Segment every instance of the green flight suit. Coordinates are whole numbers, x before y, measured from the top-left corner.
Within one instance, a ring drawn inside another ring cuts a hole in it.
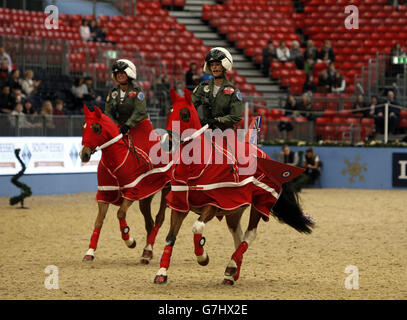
[[[196,108],[202,105],[203,115],[204,119],[200,119],[204,123],[209,119],[219,118],[220,122],[218,126],[221,130],[231,128],[233,129],[235,124],[242,120],[243,116],[243,109],[242,96],[239,90],[233,83],[225,79],[215,97],[213,96],[214,80],[211,80],[202,82],[193,90],[192,97],[192,102]]]
[[[143,92],[139,87],[129,84],[125,94],[124,99],[122,103],[120,103],[120,86],[114,88],[110,90],[106,99],[105,114],[117,123],[119,123],[121,126],[125,124],[132,128],[138,124],[141,121],[148,118],[145,96]]]

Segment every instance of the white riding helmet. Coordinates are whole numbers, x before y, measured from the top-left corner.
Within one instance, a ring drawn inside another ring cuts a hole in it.
[[[233,63],[233,59],[229,51],[222,47],[215,47],[210,50],[207,54],[205,58],[205,63],[203,69],[204,73],[211,73],[209,66],[211,61],[217,61],[221,62],[222,66],[228,71],[232,70]]]
[[[113,64],[112,69],[112,77],[115,81],[116,79],[116,73],[120,71],[124,71],[127,75],[127,77],[133,80],[136,80],[137,76],[136,68],[134,64],[129,60],[125,59],[119,59]]]

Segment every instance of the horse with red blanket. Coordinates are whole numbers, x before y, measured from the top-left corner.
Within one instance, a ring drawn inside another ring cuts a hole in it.
[[[81,160],[85,163],[89,161],[92,153],[98,150],[102,150],[102,156],[97,169],[98,188],[96,199],[98,206],[98,212],[88,250],[83,260],[88,261],[94,260],[94,255],[102,226],[110,204],[120,206],[117,212],[122,238],[129,248],[135,248],[136,240],[130,236],[126,218],[127,211],[134,201],[139,201],[140,210],[144,217],[147,234],[147,242],[142,254],[141,263],[148,264],[153,255],[152,251],[156,235],[164,220],[166,205],[165,197],[169,190],[166,186],[170,181],[170,169],[173,162],[159,163],[150,157],[150,151],[153,146],[159,145],[160,137],[154,133],[150,119],[142,120],[136,127],[135,134],[137,138],[127,135],[123,137],[115,123],[107,116],[103,114],[99,108],[95,106],[93,112],[84,106],[85,122],[83,126],[82,143],[83,147],[80,153]],[[151,217],[151,202],[154,195],[162,190],[161,206],[155,220]],[[158,156],[162,150],[158,150]]]
[[[171,190],[167,197],[167,205],[172,209],[170,229],[166,239],[166,245],[160,261],[160,268],[155,277],[154,282],[160,284],[167,282],[167,273],[174,244],[182,223],[190,210],[200,215],[193,226],[195,253],[199,264],[208,265],[209,257],[204,249],[205,239],[202,235],[207,222],[217,216],[220,220],[225,216],[227,224],[233,236],[236,249],[225,271],[223,283],[231,286],[238,279],[244,253],[256,237],[256,230],[260,219],[268,221],[270,213],[281,221],[301,232],[310,233],[313,223],[302,211],[295,193],[283,184],[300,175],[303,169],[271,160],[261,149],[249,143],[238,141],[234,131],[226,132],[208,130],[208,126],[201,127],[197,112],[192,103],[190,92],[186,89],[184,97],[179,97],[172,88],[170,94],[173,105],[169,113],[167,123],[168,138],[173,143],[173,164],[171,182]],[[249,225],[244,235],[239,224],[244,210],[251,204]]]

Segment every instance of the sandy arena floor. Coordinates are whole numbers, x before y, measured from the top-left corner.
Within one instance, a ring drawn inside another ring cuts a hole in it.
[[[115,208],[111,207],[102,230],[95,261],[91,263],[83,263],[82,258],[87,250],[97,209],[93,194],[83,194],[52,196],[35,196],[27,199],[25,205],[30,209],[24,210],[9,206],[7,197],[0,197],[0,299],[145,299],[149,300],[170,299],[216,299],[220,300],[247,299],[407,299],[407,191],[373,190],[307,189],[301,193],[303,208],[317,220],[317,227],[311,235],[303,235],[273,219],[266,223],[261,222],[255,241],[245,254],[240,278],[233,288],[221,284],[225,268],[233,252],[233,241],[224,221],[213,220],[205,227],[206,249],[210,257],[210,265],[203,267],[197,264],[193,250],[192,224],[198,217],[191,212],[183,224],[174,249],[168,276],[168,283],[164,285],[153,285],[153,279],[159,268],[159,261],[169,226],[169,208],[163,227],[157,237],[154,260],[148,265],[141,265],[139,260],[145,241],[144,221],[136,203],[129,211],[127,218],[132,235],[136,234],[138,243],[136,249],[128,249],[121,239]],[[45,268],[50,265],[58,267],[59,289],[47,290],[43,284],[46,277]],[[344,280],[351,275],[344,271],[348,265],[356,266],[359,273],[359,289],[346,289]],[[248,209],[243,218],[243,230],[247,225]],[[155,198],[153,209],[157,209],[159,196]]]

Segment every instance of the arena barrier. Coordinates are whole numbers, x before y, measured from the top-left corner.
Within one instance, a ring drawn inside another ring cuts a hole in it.
[[[93,154],[91,162],[83,166],[78,156],[81,146],[81,137],[0,137],[0,196],[13,196],[19,194],[20,190],[11,183],[11,177],[22,169],[14,154],[14,149],[21,148],[20,155],[27,168],[20,181],[25,183],[32,189],[33,195],[64,194],[87,192],[97,192],[97,179],[96,174],[97,164],[100,157],[100,152]],[[314,151],[323,163],[322,174],[316,186],[323,188],[390,189],[407,188],[407,148],[388,148],[328,147],[314,147]],[[281,146],[262,146],[262,149],[274,159],[279,161]],[[307,146],[292,146],[291,150],[304,154]]]

